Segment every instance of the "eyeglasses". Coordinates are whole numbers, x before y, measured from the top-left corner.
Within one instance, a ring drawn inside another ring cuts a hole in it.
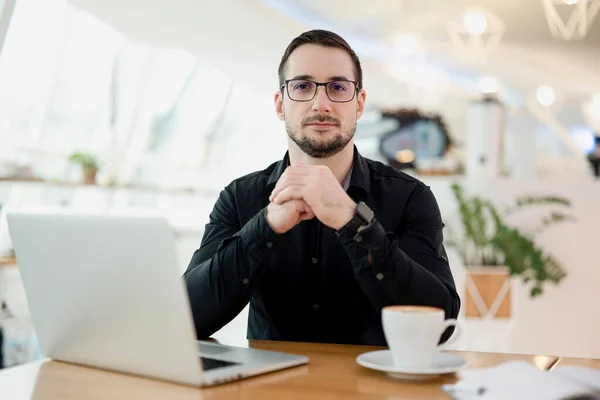
[[[288,97],[293,101],[302,102],[312,101],[316,95],[319,86],[324,86],[326,89],[326,94],[330,101],[338,103],[343,103],[352,101],[355,95],[358,90],[356,81],[340,80],[322,83],[309,80],[291,79],[293,80],[286,80],[280,89],[287,88]]]

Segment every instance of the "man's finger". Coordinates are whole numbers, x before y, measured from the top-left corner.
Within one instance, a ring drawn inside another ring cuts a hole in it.
[[[302,221],[309,220],[310,220],[314,218],[314,213],[302,213],[300,217]]]
[[[293,200],[303,200],[303,186],[288,186],[273,197],[272,202],[280,205],[288,201]]]
[[[314,214],[310,206],[303,200],[301,200],[302,203],[304,208],[303,212],[309,214]]]
[[[302,210],[301,214],[300,216],[301,220],[309,220],[315,217],[314,213],[311,208],[305,201],[301,200],[300,199]],[[297,202],[299,201],[297,200],[293,200]]]
[[[289,174],[287,175],[283,175],[278,181],[269,198],[269,201],[273,201],[274,198],[283,190],[288,187],[293,186],[304,186],[306,183],[306,179],[304,175]]]

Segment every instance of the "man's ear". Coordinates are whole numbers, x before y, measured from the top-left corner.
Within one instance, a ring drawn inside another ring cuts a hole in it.
[[[281,91],[277,91],[274,95],[275,109],[277,115],[281,121],[285,121],[285,115],[283,101],[283,96]]]
[[[358,121],[361,117],[365,109],[366,99],[367,92],[363,89],[361,89],[357,94],[357,119]]]

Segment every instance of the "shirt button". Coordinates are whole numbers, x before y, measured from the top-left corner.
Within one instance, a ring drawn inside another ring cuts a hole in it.
[[[248,278],[243,278],[242,281],[243,284],[246,285],[250,282],[249,281]]]
[[[267,248],[271,248],[273,247],[273,243],[271,242],[266,242],[266,246]]]
[[[355,241],[359,243],[362,242],[362,238],[363,239],[361,235],[357,235],[354,239]]]
[[[378,280],[382,280],[384,279],[384,275],[382,273],[378,273],[377,275],[376,273],[376,279]]]
[[[314,257],[312,259],[312,263],[315,264],[318,262],[318,259]]]
[[[318,310],[319,308],[320,307],[318,303],[314,303],[312,306],[314,310]]]

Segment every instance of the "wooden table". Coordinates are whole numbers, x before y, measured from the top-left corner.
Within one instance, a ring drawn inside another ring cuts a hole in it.
[[[354,361],[358,355],[368,351],[382,349],[377,347],[261,341],[247,341],[249,347],[307,355],[310,359],[309,364],[302,366],[258,376],[210,388],[200,389],[143,378],[47,360],[10,368],[0,372],[0,399],[42,399],[46,400],[97,399],[191,400],[220,399],[290,399],[315,400],[323,398],[332,399],[428,399],[433,400],[451,398],[440,390],[440,384],[456,382],[456,375],[449,375],[425,382],[407,382],[389,378],[386,374],[361,367]],[[491,366],[509,360],[525,360],[542,369],[550,369],[557,361],[558,357],[470,352],[451,352],[466,357],[470,368]]]

